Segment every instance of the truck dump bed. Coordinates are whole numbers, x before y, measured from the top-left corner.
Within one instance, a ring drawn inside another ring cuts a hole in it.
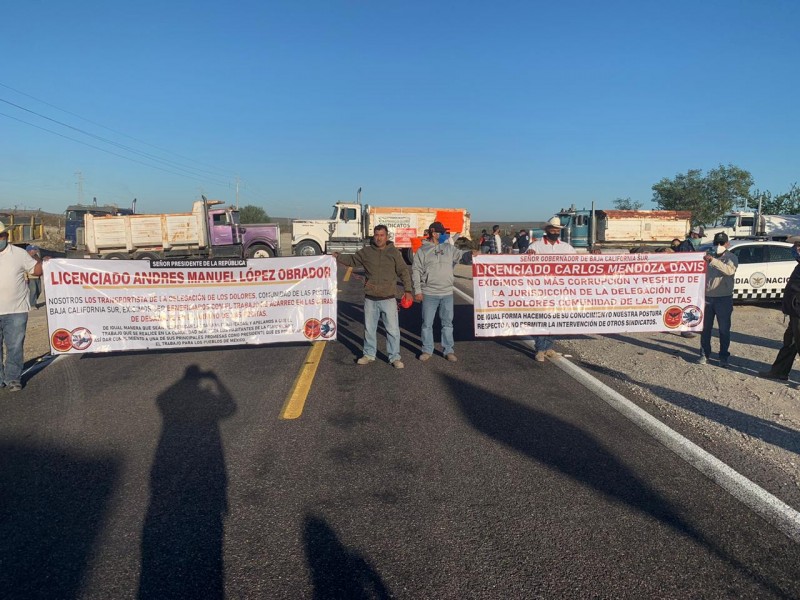
[[[440,221],[451,234],[469,238],[470,220],[469,212],[465,209],[455,209],[411,207],[385,207],[369,206],[369,215],[368,232],[372,230],[378,224],[386,225],[397,247],[413,247],[415,238],[420,241],[425,231],[433,221]]]
[[[197,202],[192,212],[148,215],[142,214],[119,216],[96,216],[89,214],[84,217],[86,249],[92,253],[108,252],[114,250],[133,252],[138,250],[157,249],[169,250],[177,248],[204,248],[207,242],[202,203]]]
[[[623,210],[597,210],[597,227],[596,234],[598,242],[609,243],[644,242],[668,242],[675,238],[684,239],[691,229],[691,211],[645,211]]]

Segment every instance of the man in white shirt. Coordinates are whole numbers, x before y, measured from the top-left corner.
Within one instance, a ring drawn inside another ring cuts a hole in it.
[[[29,300],[29,291],[26,275],[42,276],[42,264],[23,249],[9,244],[9,233],[4,224],[0,222],[0,350],[5,346],[4,360],[0,360],[0,387],[4,387],[11,392],[22,391],[21,377],[24,364],[24,352],[23,348],[30,305]]]
[[[562,227],[558,217],[554,217],[549,220],[544,229],[544,236],[530,245],[527,251],[528,254],[576,254],[576,250],[569,244],[560,239],[560,235]],[[555,357],[559,354],[552,348],[554,341],[551,336],[544,335],[532,336],[535,343],[536,352],[535,356],[535,360],[539,362],[544,362],[547,357]]]

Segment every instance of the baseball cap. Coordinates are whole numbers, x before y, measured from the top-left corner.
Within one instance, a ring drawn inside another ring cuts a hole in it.
[[[713,245],[724,245],[728,243],[729,239],[726,233],[722,232],[718,232],[713,239]]]
[[[444,233],[446,232],[445,228],[441,222],[436,221],[430,224],[429,229],[432,232]]]
[[[30,244],[26,246],[25,250],[28,251],[36,251],[40,249],[38,246],[31,244]]]
[[[695,226],[691,231],[692,234],[696,234],[700,236],[700,237],[704,237],[704,229],[699,226]]]

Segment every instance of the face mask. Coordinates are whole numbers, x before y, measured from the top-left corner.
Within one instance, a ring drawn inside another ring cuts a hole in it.
[[[7,240],[4,240],[0,241],[0,252],[6,249],[8,243]]]
[[[722,255],[726,251],[726,247],[723,245],[720,245],[716,246],[716,254],[718,255]]]
[[[545,236],[549,241],[554,242],[560,239],[560,234],[556,232],[557,233],[546,233]]]
[[[449,234],[445,233],[443,233],[439,235],[439,244],[444,243],[448,240],[449,236]]]
[[[796,246],[794,246],[791,251],[793,257],[794,257],[796,261],[800,262],[800,249]]]
[[[701,243],[701,239],[700,238],[696,238],[690,237],[689,240],[692,245],[694,249],[698,248]]]

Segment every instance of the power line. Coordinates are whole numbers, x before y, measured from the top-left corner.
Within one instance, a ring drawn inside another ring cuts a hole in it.
[[[197,181],[203,181],[217,185],[228,186],[230,182],[222,182],[190,174],[180,173],[138,160],[86,142],[40,126],[7,114],[0,111],[0,116],[3,116],[58,136],[124,159],[152,168],[157,169],[175,175],[188,178]]]
[[[29,113],[95,139],[102,142],[109,144],[137,155],[156,161],[189,174],[197,175],[191,171],[198,171],[213,174],[206,171],[202,171],[193,167],[186,168],[178,163],[161,158],[146,152],[143,152],[125,145],[62,122],[2,98],[0,98],[0,102],[2,102]]]
[[[89,123],[150,147],[209,168],[215,170],[217,175],[228,175],[230,171],[202,162],[147,142],[86,118],[73,112],[64,109],[7,85],[0,82],[0,86],[26,97],[30,98],[45,105],[80,119]]]

